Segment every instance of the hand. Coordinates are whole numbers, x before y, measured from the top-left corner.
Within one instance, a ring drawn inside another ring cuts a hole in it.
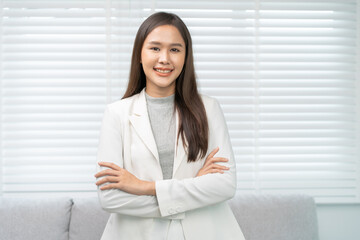
[[[97,178],[107,176],[96,182],[96,185],[100,185],[106,183],[110,183],[106,185],[99,188],[102,190],[113,189],[119,189],[126,192],[137,195],[155,195],[155,183],[153,182],[143,181],[139,179],[135,176],[126,170],[120,167],[113,163],[107,162],[99,162],[98,165],[110,168],[105,170],[101,171],[94,175]]]
[[[216,162],[227,162],[228,160],[228,159],[220,157],[214,157],[215,154],[219,151],[219,147],[217,147],[209,154],[203,166],[199,171],[196,176],[196,177],[204,175],[211,173],[224,173],[224,170],[229,170],[229,168],[215,163]]]

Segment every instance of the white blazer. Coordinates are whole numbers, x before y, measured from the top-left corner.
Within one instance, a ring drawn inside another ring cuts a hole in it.
[[[173,173],[173,179],[163,180],[162,172],[156,145],[148,115],[144,88],[140,93],[128,98],[116,101],[107,105],[103,117],[97,156],[97,161],[112,162],[127,170],[142,180],[155,181],[156,191],[156,196],[140,196],[127,193],[117,189],[100,190],[98,185],[98,196],[103,209],[111,213],[101,240],[116,240],[120,239],[133,240],[165,240],[161,234],[167,231],[168,224],[171,219],[180,219],[186,240],[245,240],[243,234],[231,210],[226,201],[234,196],[236,189],[236,170],[233,153],[227,127],[222,110],[217,100],[205,95],[201,95],[206,111],[209,127],[209,138],[207,155],[219,145],[219,151],[215,156],[225,157],[230,160],[226,163],[218,163],[231,168],[222,174],[216,173],[195,177],[207,157],[195,162],[187,163],[187,156],[180,136],[179,143],[175,146]],[[176,116],[177,134],[179,117],[177,112]],[[97,172],[106,169],[97,165]]]

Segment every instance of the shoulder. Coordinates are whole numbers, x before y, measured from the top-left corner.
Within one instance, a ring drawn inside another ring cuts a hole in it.
[[[200,94],[202,100],[207,113],[211,113],[216,112],[220,110],[221,112],[221,108],[218,100],[214,97],[209,96],[204,94]]]
[[[199,94],[204,104],[208,105],[215,104],[217,101],[217,99],[208,95],[200,93],[201,94]]]
[[[134,99],[138,94],[134,95],[130,97],[124,99],[120,99],[115,101],[108,104],[107,105],[106,107],[110,109],[111,110],[116,110],[125,108],[129,106]]]
[[[107,110],[110,114],[120,116],[126,116],[129,114],[125,114],[130,112],[135,100],[138,98],[139,94],[139,93],[124,99],[120,99],[106,105],[105,110],[106,112]]]

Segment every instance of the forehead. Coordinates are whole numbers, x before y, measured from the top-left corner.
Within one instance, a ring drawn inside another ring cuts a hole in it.
[[[169,25],[163,25],[155,28],[149,33],[145,40],[145,43],[148,43],[154,41],[164,44],[180,43],[184,45],[184,41],[179,31],[175,26]]]

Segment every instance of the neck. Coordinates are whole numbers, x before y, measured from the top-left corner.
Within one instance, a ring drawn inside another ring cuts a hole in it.
[[[164,88],[155,88],[153,87],[149,84],[147,84],[145,90],[145,91],[149,96],[154,97],[167,97],[173,95],[175,92],[175,85]]]

